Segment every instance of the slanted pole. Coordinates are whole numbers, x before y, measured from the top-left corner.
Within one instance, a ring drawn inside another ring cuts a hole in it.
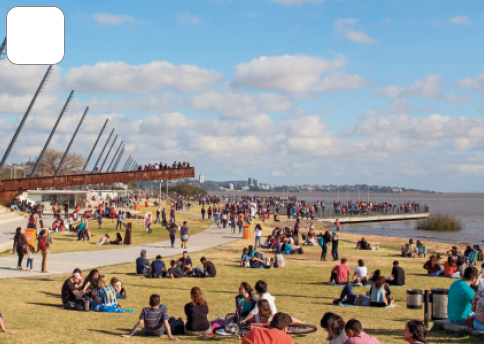
[[[63,163],[68,154],[74,140],[81,126],[84,121],[86,115],[89,110],[89,106],[87,106],[79,123],[75,131],[73,136],[70,141],[68,146],[60,162],[57,170],[55,174],[57,177],[61,169]]]
[[[124,167],[123,165],[123,167],[122,171],[126,171],[127,166],[128,167],[131,160],[131,156],[128,156],[127,162],[126,160]]]
[[[103,163],[100,168],[99,172],[102,172],[104,166],[106,162],[108,157],[109,157],[111,151],[118,137],[118,135],[116,135],[109,150],[108,151],[106,156],[103,162]]]
[[[113,134],[115,130],[115,128],[113,128],[104,146],[96,163],[93,168],[92,173],[94,172],[104,152]]]
[[[105,129],[108,123],[109,119],[106,119],[105,123],[100,133],[97,138],[89,156],[83,168],[82,172],[84,172],[89,163],[90,160],[96,148],[101,136],[102,136]]]
[[[6,38],[5,38],[0,48],[0,59],[2,55],[3,54],[6,47]]]
[[[68,107],[70,102],[72,99],[74,95],[74,90],[72,90],[60,114],[52,130],[50,135],[47,140],[41,153],[38,158],[36,163],[32,171],[30,176],[31,178],[35,176],[36,171],[46,151],[47,150],[53,136],[62,117]]]
[[[31,102],[18,127],[8,147],[0,164],[0,171],[2,170],[20,133],[33,107],[38,96],[43,89],[53,69],[52,65],[50,65],[47,70]]]
[[[119,146],[115,153],[111,162],[108,166],[106,170],[106,172],[109,172],[111,168],[111,167],[116,159],[123,145],[123,141],[122,141]]]
[[[122,152],[120,152],[115,164],[114,165],[112,170],[110,171],[113,172],[116,170],[116,169],[124,153],[124,145],[122,149],[121,151]]]

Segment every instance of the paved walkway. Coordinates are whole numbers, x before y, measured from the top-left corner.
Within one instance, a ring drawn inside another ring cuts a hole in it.
[[[0,278],[42,276],[53,274],[71,273],[76,266],[82,269],[90,269],[96,267],[124,263],[133,263],[133,272],[135,268],[135,260],[139,256],[141,249],[147,249],[147,258],[153,259],[157,255],[168,256],[176,254],[181,255],[184,249],[180,248],[181,243],[178,234],[175,244],[175,248],[171,249],[171,243],[168,241],[136,246],[127,246],[117,249],[111,249],[99,251],[88,251],[51,254],[49,259],[48,266],[49,273],[39,273],[42,259],[41,255],[34,255],[34,270],[32,273],[25,271],[18,271],[14,268],[17,266],[17,255],[0,258]],[[188,246],[187,252],[195,252],[207,249],[215,246],[222,245],[240,239],[240,234],[231,234],[231,228],[217,229],[215,223],[207,229],[197,234],[191,236]],[[23,268],[26,266],[26,259],[24,258]]]

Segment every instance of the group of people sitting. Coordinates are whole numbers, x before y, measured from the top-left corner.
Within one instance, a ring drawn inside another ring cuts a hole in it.
[[[99,312],[118,312],[122,311],[117,300],[126,298],[126,292],[118,278],[114,277],[108,282],[106,275],[100,275],[98,269],[93,269],[85,279],[83,279],[81,270],[76,268],[73,273],[63,284],[61,290],[61,300],[65,309],[88,310],[93,310]]]
[[[117,245],[121,245],[123,244],[123,240],[121,234],[118,232],[117,231],[115,240],[111,241],[109,241],[110,237],[107,233],[102,237],[101,238],[97,244],[99,245],[112,244]]]
[[[139,274],[144,275],[149,278],[157,278],[166,277],[174,279],[175,278],[181,278],[186,276],[199,277],[216,277],[217,272],[214,264],[202,256],[200,260],[202,267],[194,267],[191,259],[186,251],[183,252],[183,256],[177,260],[171,260],[169,269],[167,268],[161,255],[157,255],[155,259],[151,262],[146,258],[146,250],[144,249],[140,251],[140,256],[136,260],[136,273]]]
[[[378,344],[380,343],[377,338],[369,335],[364,332],[361,322],[355,319],[351,319],[347,322],[344,321],[342,317],[334,313],[329,312],[324,314],[320,322],[321,327],[326,331],[328,335],[326,339],[329,341],[329,344]],[[407,322],[403,331],[403,336],[405,341],[412,344],[422,344],[426,343],[425,339],[426,335],[426,327],[423,322],[416,320],[411,320]]]
[[[463,257],[461,256],[456,257],[449,255],[443,265],[440,262],[442,258],[440,254],[435,255],[431,255],[422,267],[427,270],[427,276],[443,276],[451,278],[457,278],[463,276],[466,265]]]
[[[401,248],[402,257],[417,258],[421,258],[421,257],[425,258],[426,254],[426,250],[424,245],[422,244],[420,240],[417,240],[415,244],[413,239],[409,239],[409,243],[405,245]]]
[[[248,268],[269,268],[273,267],[278,268],[285,268],[285,260],[282,252],[276,252],[274,258],[269,258],[266,260],[264,260],[263,254],[259,251],[255,249],[252,245],[249,245],[248,248],[244,248],[241,257],[240,266]]]
[[[138,171],[140,171],[145,170],[143,171],[152,170],[172,169],[181,168],[189,168],[191,163],[187,162],[177,162],[175,161],[171,166],[167,164],[163,164],[161,161],[158,165],[158,163],[152,163],[154,164],[149,163],[148,165],[138,165]]]
[[[447,255],[452,256],[456,259],[461,258],[464,260],[467,265],[476,265],[477,260],[478,261],[482,261],[484,258],[483,252],[479,245],[473,245],[472,247],[468,245],[462,255],[458,250],[456,246],[452,246],[451,250],[447,251]]]

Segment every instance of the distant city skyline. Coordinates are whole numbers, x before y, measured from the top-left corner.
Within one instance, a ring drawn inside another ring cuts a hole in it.
[[[54,72],[37,101],[7,163],[32,159],[39,154],[71,90],[76,94],[53,137],[50,148],[65,149],[87,105],[91,108],[71,151],[87,157],[106,119],[109,124],[100,142],[104,142],[113,126],[125,145],[121,167],[130,154],[139,164],[180,161],[189,161],[196,174],[219,180],[247,180],[248,175],[271,184],[316,183],[381,184],[449,192],[484,192],[484,68],[481,61],[484,54],[484,2],[475,0],[460,2],[429,0],[424,2],[376,0],[372,1],[254,0],[239,1],[221,0],[178,1],[154,0],[138,3],[122,0],[71,2],[54,0],[48,4],[64,11],[66,44],[64,60],[54,67]],[[0,63],[0,154],[5,150],[48,66],[15,66],[4,58]],[[0,5],[0,27],[6,28],[6,13],[19,2],[4,0]],[[102,148],[101,143],[93,154],[97,156]],[[0,31],[2,42],[6,33]]]

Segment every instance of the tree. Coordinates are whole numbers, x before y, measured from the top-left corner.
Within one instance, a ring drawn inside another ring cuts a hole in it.
[[[48,149],[44,154],[37,169],[36,174],[38,176],[42,176],[44,175],[49,176],[54,175],[63,156],[64,152],[52,149]],[[64,161],[59,173],[60,175],[71,174],[76,171],[83,167],[86,161],[84,157],[78,154],[74,153],[68,153]],[[37,162],[38,157],[34,160]]]
[[[175,185],[177,186],[171,187],[169,189],[169,193],[176,193],[177,195],[184,196],[191,196],[200,195],[204,196],[208,194],[206,191],[199,188],[194,187],[188,184],[182,183],[180,184]]]

